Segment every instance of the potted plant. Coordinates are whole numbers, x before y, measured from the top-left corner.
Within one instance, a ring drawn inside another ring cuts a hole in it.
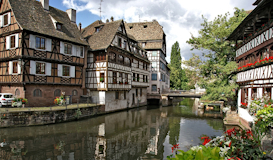
[[[102,76],[100,79],[100,82],[104,83],[104,78]]]

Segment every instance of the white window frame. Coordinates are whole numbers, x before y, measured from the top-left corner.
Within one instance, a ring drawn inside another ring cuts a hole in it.
[[[2,15],[1,19],[2,21],[1,26],[4,27],[9,26],[11,23],[11,13],[9,12],[7,13]],[[7,15],[8,15],[8,24],[6,25],[4,25],[4,16]]]
[[[43,61],[33,61],[31,59],[30,64],[30,74],[34,75],[43,76],[51,76],[51,63],[47,63]],[[37,62],[40,63],[45,63],[45,74],[36,74],[36,64]]]
[[[12,75],[16,75],[21,74],[21,68],[20,61],[9,61],[9,74]],[[13,73],[13,62],[17,62],[17,73]]]
[[[79,54],[79,46],[71,44],[72,43],[69,43],[61,41],[60,44],[60,53],[68,56],[76,56],[80,57],[81,56],[77,54]],[[71,54],[64,53],[65,49],[65,44],[70,45],[71,45]]]
[[[75,66],[73,66],[62,64],[58,64],[58,76],[61,77],[71,78],[75,78],[76,70],[75,71]],[[69,66],[70,67],[70,71],[69,76],[63,76],[63,66]]]
[[[29,48],[32,48],[36,50],[43,51],[50,51],[51,53],[52,45],[52,40],[49,38],[48,38],[41,36],[34,35],[30,34],[29,43]],[[36,37],[43,38],[45,39],[45,49],[42,49],[36,48]]]
[[[19,34],[17,33],[18,34],[14,34],[7,36],[6,37],[6,50],[18,48],[19,42]],[[14,36],[15,36],[15,47],[11,48],[11,37]]]

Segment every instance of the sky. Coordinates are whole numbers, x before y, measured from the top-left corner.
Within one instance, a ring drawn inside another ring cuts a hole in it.
[[[60,9],[64,11],[70,8],[77,9],[77,24],[82,23],[82,29],[95,21],[100,19],[100,1],[101,3],[101,18],[104,22],[112,16],[117,20],[122,19],[127,22],[138,22],[151,21],[155,19],[161,24],[166,35],[167,47],[167,55],[166,59],[169,63],[170,59],[171,48],[174,43],[178,41],[181,53],[181,57],[187,60],[191,58],[193,53],[201,55],[201,52],[197,50],[191,50],[191,46],[185,42],[192,36],[198,36],[198,32],[201,28],[201,23],[203,22],[202,15],[206,18],[211,21],[218,15],[229,12],[231,17],[233,14],[235,6],[241,9],[250,10],[255,9],[252,5],[256,0],[101,0],[83,0],[49,0],[50,6]]]

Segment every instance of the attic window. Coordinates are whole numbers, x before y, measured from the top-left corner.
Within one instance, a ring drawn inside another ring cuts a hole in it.
[[[147,25],[142,26],[145,28],[147,28]]]
[[[95,28],[96,32],[99,32],[100,28],[98,27]]]
[[[56,29],[60,31],[62,31],[62,24],[58,23],[56,25]]]
[[[132,27],[134,26],[129,26],[130,29],[134,28]]]

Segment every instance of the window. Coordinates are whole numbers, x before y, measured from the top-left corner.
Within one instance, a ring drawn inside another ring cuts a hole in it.
[[[135,81],[135,73],[133,73],[133,81]]]
[[[33,96],[36,97],[42,97],[42,91],[39,89],[35,89],[33,93]]]
[[[10,48],[15,48],[15,39],[16,41],[15,35],[14,35],[10,37]]]
[[[56,89],[54,92],[54,97],[58,97],[61,96],[61,90],[60,89]]]
[[[142,26],[145,28],[147,28],[147,25]]]
[[[119,63],[123,64],[124,62],[124,57],[121,55],[119,55],[119,59],[118,57]]]
[[[70,76],[70,66],[63,66],[63,76]]]
[[[152,92],[156,92],[157,90],[157,85],[152,85]]]
[[[67,54],[72,54],[72,45],[70,44],[66,44],[65,42],[64,47],[64,53]]]
[[[20,96],[20,90],[17,88],[15,91],[15,96],[18,96],[16,97]]]
[[[157,56],[157,51],[152,51],[152,55],[153,57]]]
[[[9,24],[10,14],[11,13],[8,13],[4,15],[4,26],[8,25]]]
[[[136,97],[138,97],[138,89],[136,89]]]
[[[142,89],[140,89],[140,96],[142,96]]]
[[[104,73],[100,73],[100,82],[104,83]]]
[[[124,99],[126,99],[126,91],[124,91]]]
[[[124,41],[124,49],[126,49],[126,47],[127,41]]]
[[[122,47],[122,39],[120,38],[118,38],[118,46],[121,47]]]
[[[38,49],[45,49],[45,39],[44,38],[36,37],[36,46],[34,46]]]
[[[36,74],[45,74],[45,63],[36,62]]]
[[[100,28],[98,27],[95,28],[96,32],[99,32]]]
[[[137,74],[137,80],[139,83],[139,74]]]
[[[124,61],[125,65],[130,66],[131,64],[131,62],[129,58],[127,57],[125,57]]]
[[[146,42],[143,42],[142,45],[143,49],[146,45]]]
[[[96,61],[101,61],[106,60],[106,53],[100,53],[96,55]]]
[[[129,74],[125,73],[125,84],[128,84],[128,75]]]
[[[78,94],[77,90],[73,90],[72,92],[72,96],[77,96]]]
[[[17,74],[18,72],[18,62],[16,61],[17,62],[12,62],[13,69],[12,73]]]
[[[143,82],[145,82],[145,75],[143,75]]]
[[[83,47],[80,47],[80,56],[83,57],[84,55],[84,51]]]
[[[116,54],[112,52],[110,52],[109,55],[109,61],[114,62],[116,61]]]
[[[122,84],[123,82],[123,73],[119,73],[120,81]]]
[[[116,84],[117,82],[117,72],[113,72],[113,83]]]
[[[115,99],[119,99],[119,92],[117,90],[115,93]]]
[[[62,24],[58,23],[56,25],[57,30],[62,31]]]
[[[155,81],[157,80],[157,73],[152,73],[152,80]]]
[[[157,62],[152,62],[152,68],[156,68],[157,66]]]

